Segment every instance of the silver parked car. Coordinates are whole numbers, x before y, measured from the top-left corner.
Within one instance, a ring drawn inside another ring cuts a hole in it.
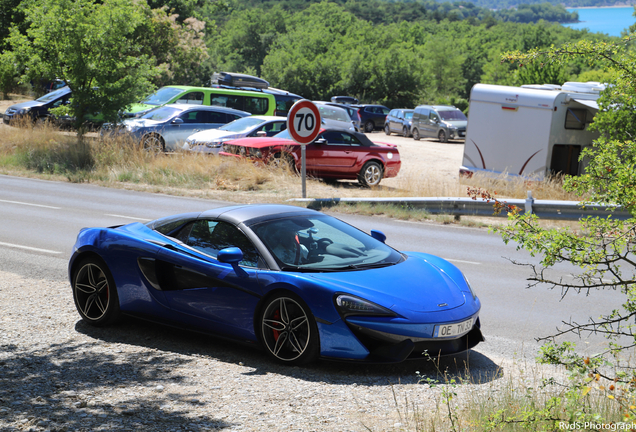
[[[427,137],[438,138],[440,142],[446,142],[450,139],[456,139],[465,140],[467,123],[467,119],[463,112],[454,106],[422,105],[416,107],[413,116],[411,128],[411,134],[414,140],[418,140],[423,137]]]
[[[194,152],[213,154],[215,155],[219,153],[224,142],[229,140],[247,137],[272,137],[287,128],[287,118],[280,116],[249,116],[251,117],[242,118],[232,122],[217,129],[200,132],[193,134],[187,138],[183,148]]]
[[[100,131],[100,135],[113,134],[127,134],[140,141],[144,148],[153,151],[173,151],[182,146],[186,139],[194,133],[205,130],[217,128],[237,119],[250,116],[248,112],[223,107],[213,106],[178,104],[170,104],[153,109],[139,118],[124,120],[121,125],[105,124]]]

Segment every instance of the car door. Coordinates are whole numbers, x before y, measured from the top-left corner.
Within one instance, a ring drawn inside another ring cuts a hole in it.
[[[327,175],[335,175],[339,173],[350,173],[353,169],[359,156],[357,151],[360,147],[361,143],[355,136],[344,131],[333,131],[326,131],[319,135],[317,140],[307,146],[307,170],[316,176]]]
[[[213,220],[195,220],[187,225],[175,236],[187,246],[182,249],[165,248],[158,253],[158,258],[163,264],[156,269],[168,304],[170,308],[190,318],[191,324],[210,330],[237,337],[253,339],[253,317],[256,306],[262,295],[258,282],[257,271],[260,255],[249,239],[236,227],[226,222]],[[243,253],[244,259],[236,266],[216,260],[219,251],[229,247],[239,247]]]
[[[177,118],[181,120],[176,122],[173,120],[168,126],[164,135],[166,146],[167,149],[174,150],[177,146],[181,146],[189,136],[197,132],[211,128],[205,120],[209,119],[208,112],[204,110],[193,109],[193,110],[184,111]]]
[[[437,132],[438,126],[440,119],[438,114],[435,110],[431,110],[427,121],[426,122],[425,132],[425,136],[430,137],[437,137]]]

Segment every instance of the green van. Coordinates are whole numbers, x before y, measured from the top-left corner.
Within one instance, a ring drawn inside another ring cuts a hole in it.
[[[275,115],[276,109],[276,98],[271,94],[242,90],[216,88],[181,86],[164,86],[149,96],[140,103],[132,105],[130,110],[124,113],[124,118],[138,117],[155,108],[167,104],[191,104],[220,106],[249,112],[253,115]]]

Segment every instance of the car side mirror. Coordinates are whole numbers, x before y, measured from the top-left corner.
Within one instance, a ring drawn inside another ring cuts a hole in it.
[[[180,118],[176,118],[172,121],[172,125],[173,124],[179,125],[184,123],[184,120]]]
[[[231,264],[234,270],[239,277],[247,277],[247,273],[243,269],[238,266],[238,263],[243,260],[243,254],[240,248],[236,247],[231,247],[220,250],[218,253],[217,258],[219,262]]]
[[[265,137],[267,136],[267,132],[265,131],[257,131],[256,136],[259,137]]]
[[[387,238],[385,234],[378,230],[371,230],[371,236],[375,239],[383,243],[385,243],[386,238]]]
[[[327,140],[323,138],[321,138],[316,140],[315,139],[314,144],[320,145],[323,144],[327,144]]]

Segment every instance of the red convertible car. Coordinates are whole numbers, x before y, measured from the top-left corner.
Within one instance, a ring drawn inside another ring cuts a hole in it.
[[[357,180],[364,186],[370,187],[377,186],[383,178],[395,177],[399,172],[401,164],[399,152],[396,146],[388,144],[380,144],[372,142],[364,134],[336,128],[323,128],[315,141],[306,146],[306,167],[308,175],[329,180],[346,179]],[[224,156],[242,157],[269,164],[287,164],[296,171],[301,171],[301,152],[300,145],[294,142],[286,130],[270,138],[266,137],[245,138],[227,141],[219,155]]]

